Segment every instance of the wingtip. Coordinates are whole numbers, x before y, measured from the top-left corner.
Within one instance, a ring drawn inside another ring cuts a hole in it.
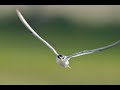
[[[16,12],[19,13],[21,12],[16,8]]]

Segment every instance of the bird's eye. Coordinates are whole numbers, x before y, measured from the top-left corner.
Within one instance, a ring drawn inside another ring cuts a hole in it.
[[[58,55],[58,57],[64,57],[62,55]]]
[[[61,58],[59,56],[56,57]]]

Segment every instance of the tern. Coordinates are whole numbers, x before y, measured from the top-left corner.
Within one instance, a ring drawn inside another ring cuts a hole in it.
[[[56,56],[56,63],[60,65],[61,66],[65,67],[66,68],[70,68],[71,70],[71,67],[69,65],[69,60],[73,57],[75,57],[83,55],[90,54],[96,52],[102,51],[115,46],[119,44],[120,44],[120,40],[117,41],[109,45],[99,48],[91,50],[86,50],[72,54],[72,55],[67,56],[60,54],[58,54],[58,53],[50,44],[37,34],[27,22],[24,18],[21,13],[17,8],[16,11],[18,15],[18,16],[23,24],[25,25],[30,32],[32,34],[40,40],[53,51]]]

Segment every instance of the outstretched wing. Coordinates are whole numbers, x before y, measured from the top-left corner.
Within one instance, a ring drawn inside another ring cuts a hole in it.
[[[95,49],[91,50],[85,50],[81,52],[75,53],[67,57],[67,58],[71,59],[70,58],[79,56],[92,53],[101,51],[115,46],[119,44],[120,44],[120,40],[107,46]]]
[[[58,54],[54,48],[47,42],[38,35],[30,26],[24,18],[18,9],[16,9],[18,15],[23,24],[27,27],[30,32],[40,40],[46,45],[57,55],[58,55]]]

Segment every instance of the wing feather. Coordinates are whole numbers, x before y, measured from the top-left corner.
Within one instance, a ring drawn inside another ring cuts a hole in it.
[[[120,44],[120,40],[107,46],[95,49],[91,50],[83,50],[85,51],[75,53],[67,57],[68,58],[76,57],[79,56],[89,54],[96,52],[102,51],[115,46],[119,44]]]
[[[27,27],[30,32],[40,40],[46,45],[57,55],[58,55],[58,54],[54,48],[46,41],[37,34],[31,27],[24,18],[18,9],[16,9],[18,15],[22,23]]]

